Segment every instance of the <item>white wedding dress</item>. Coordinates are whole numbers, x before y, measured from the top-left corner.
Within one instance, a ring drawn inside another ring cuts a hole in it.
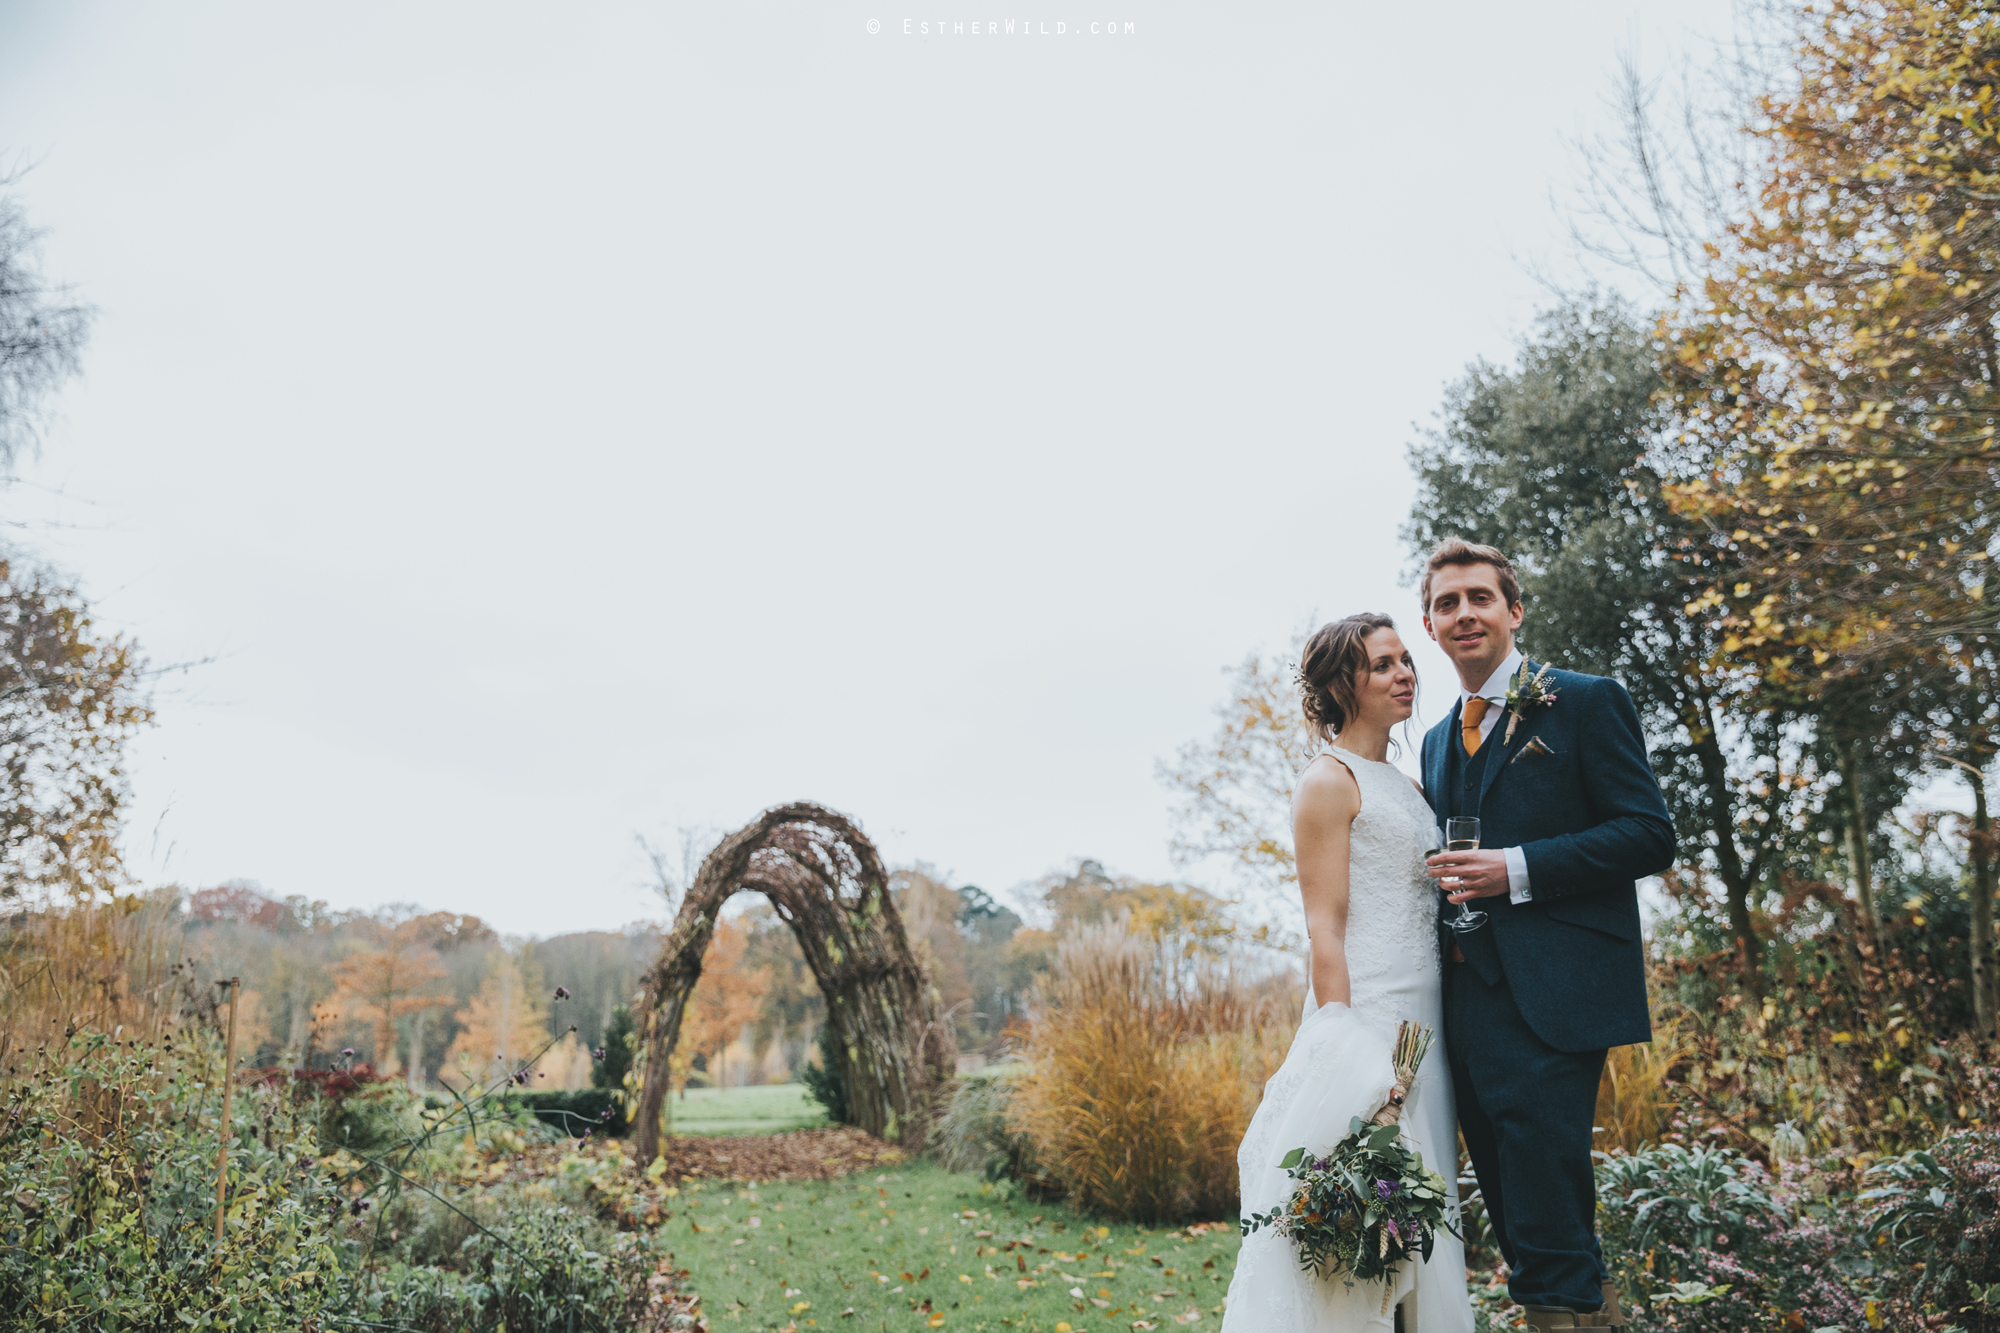
[[[1293,1147],[1322,1155],[1347,1133],[1352,1116],[1372,1116],[1384,1103],[1393,1080],[1392,1045],[1399,1020],[1419,1020],[1440,1034],[1421,1068],[1400,1120],[1406,1140],[1421,1153],[1426,1166],[1456,1182],[1457,1127],[1450,1078],[1444,1055],[1436,887],[1424,870],[1424,852],[1438,844],[1435,816],[1423,797],[1398,769],[1333,747],[1359,786],[1362,804],[1351,830],[1348,916],[1345,939],[1352,1004],[1317,1005],[1308,986],[1303,1019],[1282,1066],[1269,1081],[1238,1153],[1243,1216],[1269,1212],[1290,1197],[1294,1182],[1277,1164]],[[1391,1288],[1335,1276],[1314,1277],[1303,1269],[1290,1242],[1265,1227],[1242,1240],[1221,1329],[1226,1333],[1372,1333],[1394,1329],[1395,1307],[1402,1307],[1404,1333],[1470,1333],[1473,1325],[1461,1240],[1440,1229],[1429,1261],[1413,1259],[1399,1268]]]

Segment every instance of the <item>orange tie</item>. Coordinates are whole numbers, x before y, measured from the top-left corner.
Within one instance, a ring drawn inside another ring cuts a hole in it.
[[[1476,755],[1483,738],[1479,729],[1489,707],[1489,701],[1481,697],[1474,697],[1465,701],[1462,708],[1461,731],[1462,742],[1468,755]]]

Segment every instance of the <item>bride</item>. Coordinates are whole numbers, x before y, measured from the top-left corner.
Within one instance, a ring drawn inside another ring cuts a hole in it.
[[[1388,616],[1364,613],[1320,628],[1303,649],[1299,675],[1305,718],[1323,747],[1299,777],[1293,804],[1296,863],[1310,942],[1310,972],[1302,1022],[1281,1068],[1270,1080],[1238,1153],[1242,1214],[1269,1212],[1290,1196],[1293,1181],[1276,1165],[1294,1147],[1322,1155],[1347,1133],[1352,1116],[1370,1116],[1384,1104],[1393,1079],[1391,1048],[1399,1019],[1443,1025],[1436,890],[1424,867],[1425,852],[1439,844],[1434,814],[1415,784],[1387,762],[1391,728],[1412,716],[1416,679],[1410,658]],[[1244,1238],[1229,1291],[1223,1333],[1352,1333],[1399,1328],[1408,1333],[1469,1333],[1473,1326],[1461,1240],[1440,1229],[1429,1262],[1413,1259],[1398,1269],[1390,1288],[1331,1275],[1315,1278],[1301,1267],[1290,1241],[1265,1228]],[[1424,1062],[1400,1118],[1405,1140],[1448,1180],[1456,1179],[1457,1132],[1452,1092],[1441,1039]]]

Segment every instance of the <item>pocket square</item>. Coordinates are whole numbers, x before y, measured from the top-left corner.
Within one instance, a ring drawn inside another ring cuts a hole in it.
[[[1531,755],[1553,756],[1556,752],[1544,742],[1540,736],[1530,738],[1509,763],[1517,763]]]

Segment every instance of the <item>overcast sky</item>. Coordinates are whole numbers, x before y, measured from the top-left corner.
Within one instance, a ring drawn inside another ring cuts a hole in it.
[[[1727,2],[1064,4],[899,10],[862,4],[10,4],[0,5],[0,149],[34,165],[15,190],[47,234],[44,265],[101,312],[83,376],[7,509],[155,663],[215,659],[162,687],[159,724],[135,744],[129,865],[144,881],[203,886],[236,877],[354,907],[401,900],[473,912],[523,934],[612,926],[658,911],[633,834],[742,823],[773,802],[813,798],[858,816],[886,853],[1001,892],[1080,855],[1147,877],[1171,874],[1159,760],[1211,728],[1227,665],[1285,642],[1308,618],[1387,609],[1421,640],[1397,532],[1413,493],[1403,451],[1469,360],[1505,357],[1544,296],[1526,264],[1565,265],[1558,195],[1577,175],[1567,140],[1598,125],[1620,47],[1660,57],[1726,25]],[[1421,643],[1429,721],[1450,702],[1450,671]]]

